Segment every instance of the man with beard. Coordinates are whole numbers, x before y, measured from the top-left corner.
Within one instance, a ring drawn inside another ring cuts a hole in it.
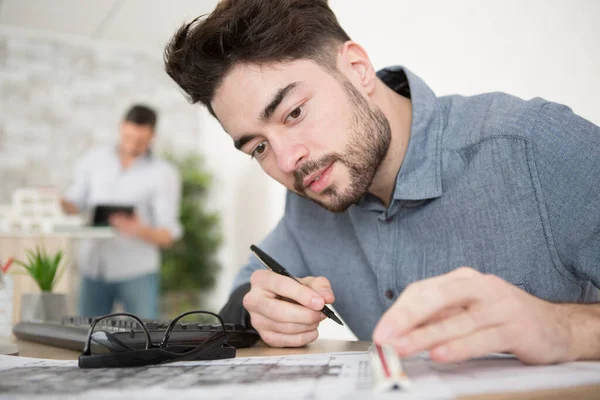
[[[600,306],[596,303],[600,278],[600,156],[600,129],[561,105],[538,98],[526,101],[500,92],[470,97],[455,96],[437,97],[419,77],[404,67],[390,67],[376,73],[364,49],[345,34],[325,0],[224,0],[209,14],[179,28],[165,51],[166,70],[192,100],[206,106],[232,138],[236,148],[256,159],[266,173],[289,189],[284,216],[276,228],[259,246],[296,276],[301,276],[303,285],[267,270],[253,259],[238,273],[231,296],[221,313],[234,322],[249,322],[270,346],[301,346],[315,340],[323,306],[336,300],[336,309],[360,339],[391,344],[402,357],[429,349],[432,359],[446,363],[494,352],[510,351],[527,363],[547,363],[600,357]]]
[[[117,237],[109,239],[93,239],[81,241],[78,264],[82,276],[79,299],[79,314],[85,316],[98,316],[110,313],[115,301],[120,301],[126,310],[142,318],[156,319],[158,315],[160,248],[170,246],[182,233],[179,217],[181,190],[181,179],[177,170],[169,163],[152,154],[150,148],[154,137],[157,118],[155,111],[145,105],[134,105],[127,111],[120,126],[120,140],[118,146],[108,146],[92,150],[82,158],[77,167],[74,181],[61,203],[66,213],[91,212],[96,205],[121,205],[134,206],[134,215],[116,214],[110,215],[110,223],[118,233]]]

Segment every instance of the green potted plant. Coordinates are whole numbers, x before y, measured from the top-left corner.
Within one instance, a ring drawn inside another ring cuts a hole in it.
[[[176,157],[171,154],[166,154],[166,158],[172,162],[178,169],[182,177],[182,194],[180,219],[184,232],[183,237],[162,253],[161,284],[161,317],[169,318],[185,311],[204,308],[202,299],[204,294],[214,285],[220,266],[216,258],[221,239],[218,213],[206,210],[206,199],[211,182],[211,175],[203,168],[202,159],[198,154],[193,154],[182,157]]]
[[[55,254],[50,254],[42,247],[37,246],[35,251],[27,250],[27,261],[15,260],[15,263],[21,266],[26,274],[28,275],[36,282],[40,289],[40,293],[23,293],[21,299],[21,321],[59,321],[61,317],[67,314],[67,300],[65,294],[52,293],[64,270],[62,263],[64,260],[64,254],[62,250],[58,250]]]

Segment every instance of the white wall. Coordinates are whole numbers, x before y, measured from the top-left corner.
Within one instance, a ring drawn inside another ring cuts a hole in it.
[[[595,0],[527,0],[480,1],[472,0],[399,1],[395,0],[330,0],[340,22],[352,38],[366,48],[376,68],[397,64],[404,65],[422,77],[438,95],[457,93],[466,95],[492,91],[504,91],[527,99],[538,96],[569,105],[575,112],[600,125],[600,112],[597,96],[600,91],[600,23],[600,2]],[[225,241],[221,254],[224,269],[212,299],[216,307],[226,300],[231,281],[247,257],[249,244],[260,240],[277,222],[283,211],[284,191],[263,174],[257,164],[235,151],[228,137],[208,114],[202,109],[203,133],[201,148],[215,176],[215,195],[212,205],[223,212]],[[351,337],[350,333],[339,329],[332,323],[324,323],[320,337]]]
[[[331,5],[342,25],[353,39],[365,46],[376,68],[394,64],[402,64],[422,77],[438,95],[457,93],[466,95],[493,91],[504,91],[527,99],[538,96],[570,105],[574,111],[596,123],[600,124],[600,112],[596,95],[600,89],[600,2],[596,0],[505,0],[501,1],[457,0],[450,1],[436,0],[407,1],[387,0],[351,1],[331,0]]]
[[[196,109],[188,104],[173,81],[166,75],[160,53],[143,50],[135,47],[71,36],[4,26],[0,24],[0,203],[8,203],[15,188],[30,186],[54,186],[62,192],[72,183],[76,161],[89,149],[101,145],[115,144],[118,140],[118,127],[124,113],[134,102],[148,103],[158,111],[159,116],[155,149],[159,154],[167,149],[177,154],[193,151],[198,147],[199,127]]]

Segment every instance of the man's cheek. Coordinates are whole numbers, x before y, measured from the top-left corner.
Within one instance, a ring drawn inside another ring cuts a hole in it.
[[[270,169],[265,168],[265,166],[263,166],[263,170],[269,177],[273,179],[287,188],[291,190],[293,190],[294,185],[293,182],[293,177],[287,177],[280,173],[279,174],[277,170],[274,171]]]

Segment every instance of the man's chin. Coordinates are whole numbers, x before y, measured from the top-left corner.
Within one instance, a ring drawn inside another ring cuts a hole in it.
[[[334,190],[330,191],[327,189],[321,193],[319,197],[314,197],[304,194],[299,194],[317,204],[328,211],[334,213],[341,213],[346,212],[349,208],[360,200],[360,198],[356,200],[349,198],[349,196],[340,196]]]
[[[317,202],[320,205],[328,211],[334,213],[343,213],[347,211],[354,203],[345,203],[325,204]]]

